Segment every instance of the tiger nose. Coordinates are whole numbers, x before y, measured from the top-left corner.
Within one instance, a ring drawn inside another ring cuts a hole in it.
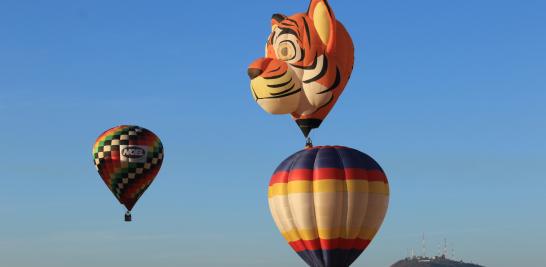
[[[259,76],[259,75],[263,73],[263,70],[256,68],[248,68],[247,73],[251,80],[252,79],[253,79]]]

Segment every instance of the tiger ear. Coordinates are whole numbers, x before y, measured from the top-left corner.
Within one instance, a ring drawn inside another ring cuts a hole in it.
[[[311,0],[307,13],[308,17],[310,17],[319,36],[323,44],[327,45],[327,51],[331,51],[334,46],[335,37],[336,21],[334,14],[326,0]]]
[[[284,20],[287,18],[285,15],[277,13],[276,13],[272,15],[271,21],[272,31],[274,31],[277,26]]]
[[[272,24],[279,23],[286,19],[287,17],[285,15],[277,13],[275,13],[274,15],[273,13],[271,20]]]

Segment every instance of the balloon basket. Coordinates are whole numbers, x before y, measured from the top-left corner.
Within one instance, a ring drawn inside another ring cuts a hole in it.
[[[127,211],[124,217],[125,218],[125,222],[131,222],[132,220],[131,212],[129,211]]]
[[[311,139],[310,137],[306,137],[306,141],[305,148],[308,149],[313,148],[313,144]]]

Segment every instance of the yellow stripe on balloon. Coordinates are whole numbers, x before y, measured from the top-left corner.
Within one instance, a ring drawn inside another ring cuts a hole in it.
[[[269,187],[268,198],[278,196],[299,193],[314,193],[337,192],[350,192],[369,193],[373,193],[385,195],[389,195],[389,187],[386,183],[377,181],[371,182],[364,180],[350,180],[324,179],[326,180],[304,181],[293,181],[286,183],[278,183]]]

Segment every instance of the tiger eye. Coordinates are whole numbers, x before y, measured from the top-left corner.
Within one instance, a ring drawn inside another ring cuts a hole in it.
[[[288,57],[288,49],[287,47],[283,47],[281,50],[281,55],[286,57],[287,55]]]

